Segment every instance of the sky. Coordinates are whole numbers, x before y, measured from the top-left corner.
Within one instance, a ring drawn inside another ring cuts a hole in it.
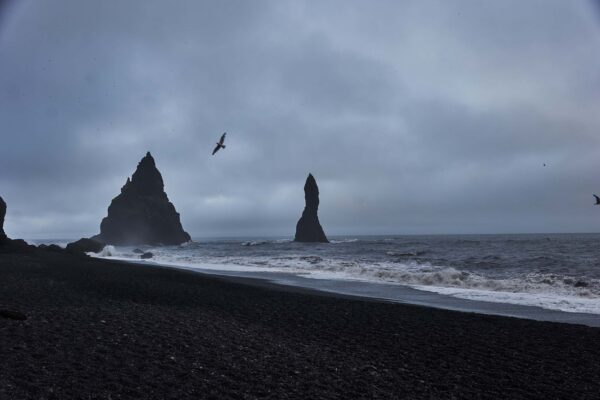
[[[5,0],[0,3],[0,194],[9,206],[4,230],[13,238],[76,238],[96,234],[109,205],[147,150],[152,153],[165,182],[165,190],[181,216],[183,227],[194,237],[249,236],[292,236],[304,205],[303,185],[309,172],[315,176],[321,192],[320,220],[327,235],[577,232],[600,232],[600,207],[594,207],[592,194],[600,192],[600,7],[589,1],[536,0],[340,1],[183,1]],[[227,148],[211,157],[215,141],[227,131]]]

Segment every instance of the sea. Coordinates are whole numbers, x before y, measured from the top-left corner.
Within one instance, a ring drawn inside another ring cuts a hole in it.
[[[196,239],[178,246],[136,246],[140,250],[153,253],[153,259],[142,260],[134,247],[106,246],[96,257],[193,270],[204,273],[265,279],[275,283],[349,295],[473,312],[600,326],[600,234],[508,234],[504,235],[359,236],[332,237],[329,244],[296,243],[289,238],[232,238]],[[31,241],[66,245],[59,241]]]

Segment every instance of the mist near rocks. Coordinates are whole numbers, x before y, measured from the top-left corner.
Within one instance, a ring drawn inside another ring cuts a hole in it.
[[[22,1],[4,2],[0,14],[0,194],[8,204],[5,230],[11,238],[75,238],[96,234],[109,205],[146,151],[151,151],[163,176],[167,195],[180,213],[183,226],[193,237],[285,235],[291,237],[304,206],[303,184],[309,172],[318,180],[320,192],[319,219],[328,235],[452,233],[598,232],[600,215],[591,195],[600,191],[600,11],[592,1],[462,1],[298,2],[294,1],[216,2],[178,1]],[[216,140],[227,131],[227,148],[211,157]]]

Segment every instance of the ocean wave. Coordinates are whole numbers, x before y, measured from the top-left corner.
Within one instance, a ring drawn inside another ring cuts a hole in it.
[[[204,263],[230,265],[237,265],[242,271],[244,266],[259,265],[271,271],[310,274],[318,279],[321,272],[326,272],[329,277],[334,272],[339,279],[356,279],[374,282],[396,283],[412,286],[428,286],[484,290],[504,292],[553,293],[591,298],[600,298],[600,280],[594,278],[586,280],[572,276],[544,273],[531,273],[512,278],[494,278],[450,267],[438,266],[412,261],[402,263],[382,262],[362,262],[350,260],[337,260],[314,255],[299,255],[280,257],[259,256],[251,257],[231,257],[209,258],[183,257],[162,257],[158,250],[154,259],[158,261],[185,262],[201,267]]]
[[[359,241],[359,239],[355,238],[347,238],[349,239],[344,239],[334,240],[336,239],[330,240],[331,245],[332,244],[350,243],[351,243]]]
[[[89,253],[87,254],[99,257],[108,257],[115,256],[118,254],[114,246],[110,245],[106,245],[99,253]]]
[[[568,312],[595,314],[600,314],[600,300],[596,297],[584,297],[547,292],[514,292],[494,291],[475,289],[459,289],[451,287],[421,286],[414,286],[415,289],[433,292],[440,294],[469,300],[511,304],[529,306],[533,306],[547,309]]]
[[[388,265],[384,264],[372,265],[364,265],[359,263],[346,262],[324,266],[321,271],[313,271],[309,276],[316,278],[357,280],[369,282],[399,284],[418,289],[470,300],[474,300],[534,306],[561,311],[600,314],[600,279],[584,279],[553,274],[530,273],[524,276],[502,279],[485,277],[477,274],[448,267],[425,266],[418,264]]]
[[[261,240],[249,241],[245,241],[240,244],[243,246],[254,246],[270,244],[279,244],[290,243],[294,241],[291,239],[278,239],[276,240]]]
[[[391,256],[398,257],[416,257],[421,256],[427,253],[427,251],[422,250],[424,251],[403,252],[397,251],[387,251],[386,254]]]
[[[206,269],[216,270],[290,273],[310,278],[362,281],[366,282],[404,285],[414,288],[467,299],[528,305],[534,305],[546,308],[572,312],[588,312],[600,314],[600,279],[596,279],[552,273],[523,273],[501,278],[463,270],[452,267],[435,265],[425,262],[407,259],[400,261],[401,257],[413,257],[420,252],[388,252],[388,254],[400,259],[380,262],[333,258],[329,256],[302,253],[270,255],[231,255],[207,256],[197,251],[157,247],[152,249],[154,256],[151,262],[161,264],[199,270]],[[139,260],[130,250],[121,251],[111,246],[107,246],[96,256],[113,258]],[[267,241],[244,242],[248,246],[256,246],[273,242]]]
[[[269,241],[248,241],[246,242],[242,242],[241,245],[244,246],[253,246],[264,245],[270,243]]]

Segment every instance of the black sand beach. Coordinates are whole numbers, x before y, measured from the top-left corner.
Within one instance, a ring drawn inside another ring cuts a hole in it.
[[[591,399],[600,397],[600,329],[580,326],[447,311],[415,306],[370,301],[267,285],[260,286],[178,270],[131,265],[38,250],[29,254],[0,254],[0,308],[24,312],[29,319],[22,321],[0,318],[0,399],[65,399],[328,398],[410,398],[483,398]]]

